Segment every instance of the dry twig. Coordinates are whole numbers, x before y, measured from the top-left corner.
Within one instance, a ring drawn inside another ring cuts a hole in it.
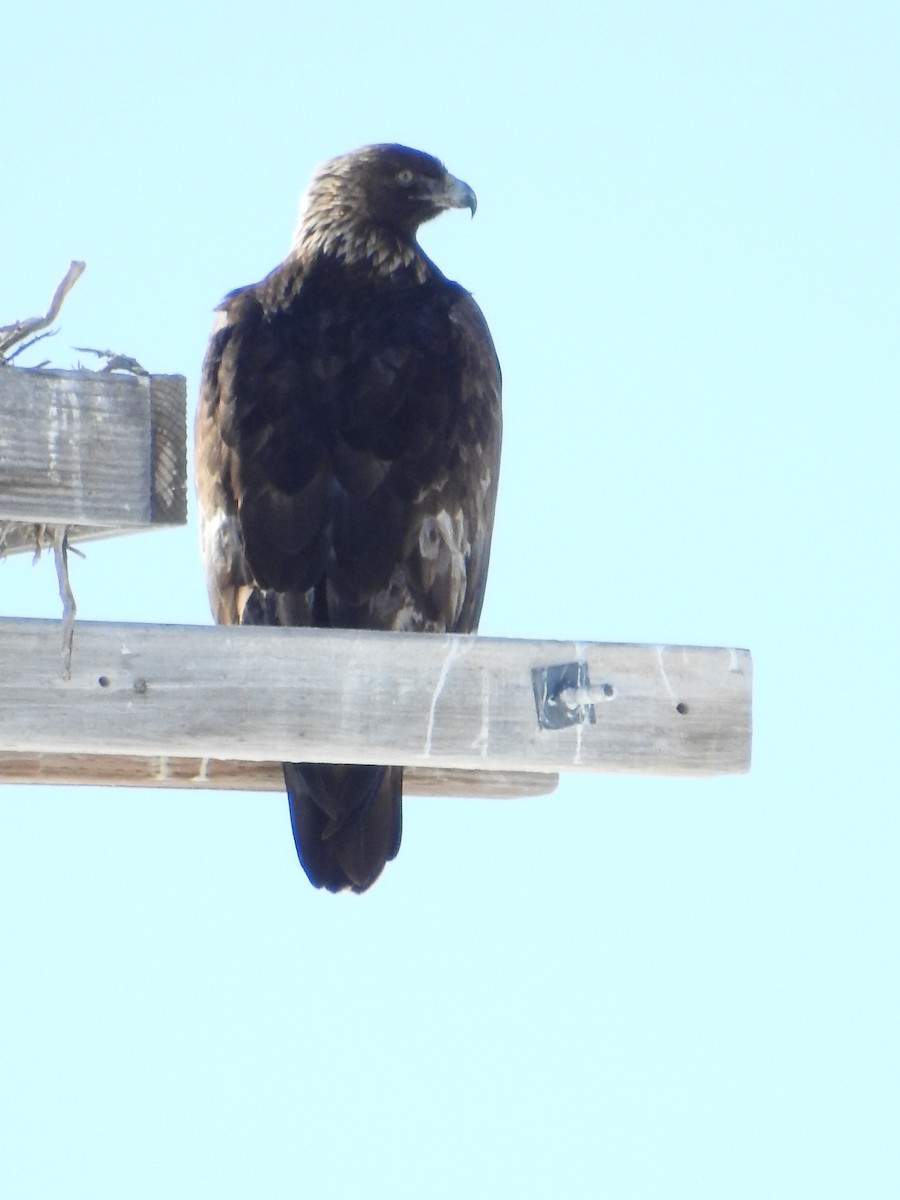
[[[63,606],[62,639],[63,678],[67,680],[71,678],[71,666],[76,610],[75,598],[69,580],[67,559],[68,539],[68,527],[51,526],[47,531],[51,539],[58,579],[60,596]]]
[[[82,353],[92,354],[99,358],[105,358],[107,361],[102,369],[102,373],[109,373],[119,369],[139,376],[146,376],[150,374],[135,358],[109,350],[99,350],[92,348],[76,346],[72,348]]]
[[[21,354],[26,352],[39,342],[50,337],[56,336],[57,330],[46,330],[39,333],[18,345],[13,351],[4,358],[0,354],[0,365],[10,365]],[[39,369],[48,365],[50,360],[48,359],[36,364],[33,369]]]
[[[55,320],[68,293],[85,269],[85,263],[73,260],[55,292],[49,308],[45,316],[28,318],[6,326],[0,326],[0,363],[7,363],[6,351],[19,342],[45,329]]]

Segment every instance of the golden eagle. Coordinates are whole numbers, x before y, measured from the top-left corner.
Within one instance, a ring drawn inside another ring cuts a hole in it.
[[[200,511],[202,553],[213,615],[219,623],[469,633],[477,628],[485,588],[498,478],[501,431],[501,373],[488,327],[472,296],[441,273],[415,240],[419,226],[449,208],[476,208],[475,193],[433,157],[399,145],[374,145],[335,158],[316,170],[302,200],[298,226],[287,258],[259,283],[237,289],[223,300],[205,359],[196,422],[195,472]],[[317,765],[285,763],[284,770],[297,853],[311,883],[333,891],[368,889],[400,847],[402,767]]]

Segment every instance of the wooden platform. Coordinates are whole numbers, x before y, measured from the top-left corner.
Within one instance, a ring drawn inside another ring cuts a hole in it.
[[[673,646],[619,645],[323,630],[78,624],[65,570],[64,542],[186,522],[185,383],[183,377],[82,371],[30,370],[3,366],[0,377],[0,553],[35,548],[52,536],[66,621],[0,620],[0,781],[280,790],[282,761],[396,764],[407,768],[406,791],[425,794],[504,796],[539,794],[553,789],[560,771],[709,776],[749,770],[751,741],[751,659],[746,650]]]

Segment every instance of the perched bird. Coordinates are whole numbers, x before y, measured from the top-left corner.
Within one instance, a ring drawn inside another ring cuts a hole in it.
[[[444,276],[417,244],[418,226],[449,208],[476,208],[475,193],[434,157],[399,145],[374,145],[334,158],[315,171],[301,202],[299,220],[288,257],[259,283],[235,290],[222,302],[205,359],[196,422],[195,477],[200,509],[202,554],[213,615],[219,623],[333,627],[400,631],[467,632],[476,630],[484,596],[498,478],[501,431],[501,372],[487,324],[470,293]],[[401,838],[402,767],[283,764],[296,849],[310,881],[319,888],[366,890],[398,851]]]

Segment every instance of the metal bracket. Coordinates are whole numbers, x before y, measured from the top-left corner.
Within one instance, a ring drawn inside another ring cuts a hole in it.
[[[592,687],[586,662],[579,661],[532,669],[532,678],[537,716],[540,727],[547,729],[558,729],[585,723],[596,724],[595,702],[613,699],[616,690],[609,682]]]

